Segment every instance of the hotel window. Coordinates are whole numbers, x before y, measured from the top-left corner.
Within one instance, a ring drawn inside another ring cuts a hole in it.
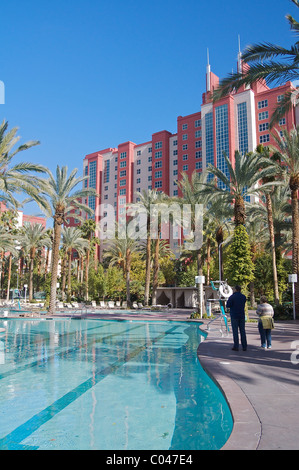
[[[126,186],[126,179],[122,180],[120,180],[119,185],[119,186],[123,187],[121,186]]]
[[[108,186],[105,186],[104,189],[106,191],[108,191]]]
[[[121,152],[120,157],[120,159],[122,159],[126,158],[127,154],[127,152]]]
[[[183,157],[183,161],[189,160],[188,159],[188,154],[184,154]]]
[[[195,155],[196,159],[198,159],[202,157],[202,151],[196,151]]]
[[[108,183],[110,180],[110,160],[105,160],[104,167],[104,183]],[[89,186],[91,186],[91,165],[93,164],[90,164],[90,175]],[[91,162],[94,163],[96,162]],[[95,187],[94,185],[93,187]]]
[[[152,162],[152,156],[149,156],[148,158],[148,162]]]
[[[162,186],[162,181],[156,181],[155,184],[155,188],[161,188]]]
[[[265,143],[270,141],[270,135],[268,134],[264,134],[266,135],[261,135],[259,139],[260,144],[261,143]]]
[[[268,119],[269,115],[268,111],[265,111],[258,114],[258,119],[259,121],[263,120]]]
[[[118,176],[122,177],[125,177],[126,175],[126,170],[122,170],[121,172],[120,170],[120,175]]]
[[[156,162],[155,163],[155,168],[162,168],[162,161],[158,161]]]
[[[266,98],[265,100],[259,101],[258,104],[258,109],[262,109],[263,108],[268,107],[268,101]]]
[[[136,188],[136,191],[139,192],[140,192],[140,187]]]
[[[137,161],[137,165],[140,165],[141,164],[141,160],[139,158]]]
[[[226,104],[217,107],[215,111],[216,125],[216,162],[217,166],[228,178],[230,177],[229,172],[225,158],[223,154],[229,155],[229,139],[228,116],[228,105]],[[218,181],[218,186],[222,189],[227,189],[226,185],[219,180]]]
[[[162,141],[158,141],[160,142],[156,142],[155,145],[155,149],[159,149],[162,148]]]
[[[173,183],[174,186],[177,186],[177,180],[174,180]]]
[[[196,164],[195,168],[196,166],[196,169],[202,169],[202,161],[197,161]]]
[[[159,152],[155,152],[155,158],[162,158],[162,151],[157,151]]]
[[[283,99],[284,95],[282,94],[283,95],[278,95],[277,98],[277,102],[281,102]]]
[[[137,152],[137,156],[140,156],[141,154],[141,150],[138,150]]]
[[[173,156],[179,155],[178,154],[178,150],[174,150],[173,152]]]
[[[195,138],[200,138],[202,135],[201,130],[197,130],[196,132],[195,130]]]
[[[153,171],[152,170],[152,166],[149,166],[148,169],[149,172]]]
[[[152,175],[149,175],[148,177],[148,181],[152,181]]]
[[[187,150],[188,148],[188,144],[184,144],[182,147],[182,150]]]
[[[188,165],[186,164],[187,165],[183,165],[183,171],[188,171]]]
[[[196,120],[195,123],[195,128],[201,127],[201,120]]]
[[[141,180],[141,178],[137,178],[136,183],[139,184],[140,184]]]
[[[202,144],[202,142],[203,141],[199,140],[195,142],[195,148],[201,148]]]
[[[213,114],[212,112],[205,114],[205,129],[206,151],[206,164],[214,164],[214,141],[213,120]],[[210,180],[212,176],[209,175]]]
[[[187,140],[188,138],[188,134],[183,134],[182,139],[183,140]]]
[[[152,153],[152,147],[149,147],[148,149],[148,153]]]
[[[121,161],[120,164],[120,168],[122,168],[126,167],[126,161]]]
[[[122,190],[121,188],[119,194],[122,195],[126,195],[126,188],[123,188]]]
[[[104,200],[107,200],[108,199],[108,195],[104,195]]]
[[[243,103],[239,103],[237,107],[238,119],[238,130],[239,150],[243,156],[244,155],[245,155],[248,150],[248,135],[247,114],[247,104],[248,103],[244,102]]]
[[[265,131],[269,129],[269,123],[267,122],[265,123],[259,124],[259,132],[261,132]]]
[[[178,160],[173,160],[173,165],[178,165]]]
[[[141,174],[141,169],[137,169],[137,174]]]
[[[173,146],[177,146],[178,141],[176,140],[173,141]]]
[[[279,125],[281,126],[286,124],[286,118],[283,118],[279,120]]]
[[[155,177],[156,179],[161,178],[162,178],[162,171],[160,170],[161,171],[156,171],[155,173]]]
[[[174,176],[178,175],[178,170],[176,169],[177,170],[173,170],[173,174]]]
[[[177,189],[173,191],[173,195],[176,196],[178,195],[178,190]]]
[[[182,125],[182,130],[186,130],[188,128],[188,124],[186,123]]]

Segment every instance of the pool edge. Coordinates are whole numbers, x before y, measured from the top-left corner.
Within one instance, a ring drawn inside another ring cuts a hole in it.
[[[213,341],[209,340],[207,335],[205,340],[199,344],[197,352],[198,359],[206,372],[214,381],[223,394],[227,402],[231,412],[233,420],[233,429],[228,439],[220,450],[257,450],[261,437],[261,423],[257,414],[254,408],[246,395],[235,381],[227,376],[223,368],[209,352],[209,348],[213,347]],[[200,354],[205,350],[205,356]]]

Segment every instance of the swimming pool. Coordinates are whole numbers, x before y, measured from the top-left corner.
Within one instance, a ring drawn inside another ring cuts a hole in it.
[[[232,430],[232,417],[228,406],[221,392],[201,367],[197,357],[197,348],[203,337],[197,322],[81,320],[54,320],[0,319],[0,328],[5,328],[5,332],[0,334],[0,449],[81,450],[180,450],[219,449],[225,444]]]

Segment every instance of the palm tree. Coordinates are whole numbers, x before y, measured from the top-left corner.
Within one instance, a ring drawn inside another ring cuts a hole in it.
[[[267,217],[268,227],[271,247],[272,261],[273,274],[274,292],[274,300],[276,305],[280,304],[279,303],[279,291],[277,271],[276,258],[275,240],[274,229],[273,214],[272,201],[272,196],[275,186],[267,185],[261,192],[264,196],[266,201]],[[282,171],[280,165],[280,158],[278,152],[271,153],[269,147],[257,146],[257,154],[269,160],[273,164],[277,164],[277,173],[269,176],[265,175],[262,179],[262,184],[274,182],[283,184],[282,179],[276,180],[282,176]]]
[[[90,254],[93,247],[96,243],[99,243],[99,239],[95,237],[95,233],[96,227],[95,221],[92,219],[87,219],[80,227],[82,236],[89,242],[86,246],[86,252],[85,275],[85,280],[86,286],[85,297],[87,301],[88,299],[88,286],[89,274]]]
[[[218,89],[214,91],[213,98],[215,101],[244,86],[252,85],[258,81],[265,80],[270,84],[275,83],[282,84],[289,80],[293,80],[298,79],[299,59],[299,40],[295,44],[288,49],[268,42],[248,46],[242,54],[242,59],[245,63],[250,64],[250,67],[243,68],[243,71],[238,70],[238,72],[230,74],[220,82]],[[283,100],[279,103],[274,112],[271,119],[270,126],[279,120],[293,106],[299,103],[298,94],[298,90],[293,89],[285,94]],[[292,32],[293,30],[298,37],[299,31],[299,24],[291,15],[286,16]],[[299,0],[291,0],[296,7],[299,7]]]
[[[62,245],[66,254],[68,262],[68,276],[67,283],[68,281],[68,286],[67,292],[69,298],[71,295],[71,265],[72,251],[75,250],[80,254],[89,248],[89,241],[83,238],[81,229],[76,227],[63,227],[62,232]]]
[[[264,158],[259,155],[251,153],[243,155],[238,151],[235,152],[235,163],[234,167],[227,156],[224,154],[229,174],[228,176],[218,168],[210,165],[207,170],[216,177],[219,181],[223,183],[224,188],[219,187],[213,180],[208,183],[204,183],[205,188],[202,193],[209,195],[212,200],[218,201],[222,204],[233,204],[234,212],[234,222],[236,226],[245,224],[246,216],[245,202],[246,196],[254,195],[258,197],[258,191],[266,188],[273,183],[266,183],[260,186],[260,181],[265,177],[270,177],[277,174],[277,166],[269,163],[268,159]]]
[[[299,179],[299,126],[292,129],[289,134],[285,129],[275,135],[274,136],[276,143],[277,150],[280,152],[282,162],[282,166],[285,171],[288,178],[288,182],[291,193],[292,221],[292,266],[293,274],[297,274],[299,280],[299,206],[298,201]],[[297,315],[299,317],[299,282],[295,283],[295,304]]]
[[[45,247],[51,247],[51,239],[47,235],[47,231],[42,225],[37,223],[31,225],[29,222],[25,222],[24,226],[21,232],[21,235],[19,241],[24,251],[28,253],[30,261],[29,268],[29,302],[31,302],[33,298],[33,274],[34,260],[36,256],[37,251]]]
[[[112,240],[106,245],[104,253],[103,258],[110,259],[110,266],[117,265],[121,267],[123,271],[126,282],[126,298],[127,304],[130,309],[131,305],[130,284],[131,259],[132,252],[137,252],[141,250],[141,246],[140,243],[132,238],[128,234],[123,238],[116,238]]]
[[[68,168],[65,166],[61,168],[57,165],[56,173],[56,177],[48,170],[49,178],[39,180],[40,194],[35,200],[48,217],[52,217],[54,221],[53,228],[53,244],[51,266],[51,284],[50,295],[49,314],[53,314],[55,309],[57,281],[57,276],[59,257],[59,250],[61,239],[61,235],[62,225],[66,222],[66,218],[69,213],[76,208],[91,215],[94,211],[85,204],[81,202],[81,199],[91,196],[99,197],[93,188],[88,188],[77,190],[74,189],[87,178],[86,176],[76,177],[78,169],[74,169],[68,177]]]
[[[150,282],[151,272],[151,209],[152,205],[156,204],[160,199],[159,193],[155,190],[150,190],[146,191],[144,190],[141,192],[135,193],[138,195],[139,201],[138,203],[130,205],[130,209],[133,210],[141,206],[142,210],[146,212],[146,264],[145,287],[145,292],[144,299],[145,307],[149,305]]]
[[[21,204],[15,199],[14,194],[23,192],[34,198],[36,197],[38,189],[38,179],[29,173],[33,172],[45,173],[47,170],[44,166],[37,164],[25,162],[16,164],[11,166],[12,160],[15,155],[20,152],[28,149],[39,144],[39,141],[30,141],[20,146],[13,150],[13,147],[16,145],[20,138],[17,134],[18,130],[16,127],[8,131],[8,122],[3,121],[0,127],[0,199],[16,208]]]

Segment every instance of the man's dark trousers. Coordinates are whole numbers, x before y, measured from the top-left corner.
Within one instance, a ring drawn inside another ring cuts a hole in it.
[[[245,330],[245,317],[232,317],[231,315],[231,323],[233,335],[234,347],[235,349],[239,349],[239,340],[238,329],[240,332],[241,341],[242,347],[243,349],[247,349],[247,342]]]

